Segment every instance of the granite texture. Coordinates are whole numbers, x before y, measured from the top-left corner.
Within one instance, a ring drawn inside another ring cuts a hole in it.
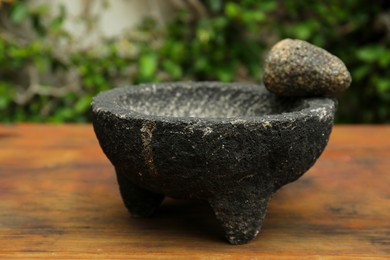
[[[268,90],[278,95],[287,96],[333,96],[344,91],[348,88],[352,81],[351,76],[343,62],[337,57],[323,49],[315,46],[307,42],[299,40],[285,39],[274,45],[267,57],[264,64],[264,72],[263,81]]]
[[[284,185],[296,180],[312,166],[325,148],[332,128],[335,110],[335,100],[327,98],[291,98],[279,97],[267,91],[263,85],[231,84],[208,82],[190,83],[189,82],[132,86],[118,88],[102,93],[95,97],[92,104],[94,130],[104,152],[115,168],[123,200],[130,213],[135,216],[149,216],[158,208],[164,196],[185,199],[201,199],[209,202],[222,226],[229,242],[233,244],[243,244],[255,238],[259,231],[266,212],[267,204],[274,192]]]

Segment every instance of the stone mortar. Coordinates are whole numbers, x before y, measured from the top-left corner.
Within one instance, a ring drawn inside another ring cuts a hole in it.
[[[297,179],[313,165],[326,146],[332,129],[336,103],[334,99],[326,98],[295,98],[279,97],[269,92],[261,85],[207,82],[191,83],[177,83],[151,84],[112,89],[95,96],[92,105],[94,130],[104,152],[115,168],[122,198],[131,215],[141,217],[150,215],[158,208],[164,197],[207,200],[213,209],[224,230],[226,237],[231,244],[243,244],[255,238],[259,231],[266,212],[267,204],[271,197],[280,187]]]

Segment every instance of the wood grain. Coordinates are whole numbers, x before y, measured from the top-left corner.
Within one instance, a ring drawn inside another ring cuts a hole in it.
[[[90,125],[34,125],[25,124],[14,126],[0,126],[0,258],[63,258],[92,259],[105,258],[170,259],[175,258],[190,259],[240,259],[244,257],[267,259],[310,259],[314,258],[327,259],[339,258],[344,259],[369,258],[390,259],[390,126],[335,126],[329,145],[314,167],[299,180],[281,189],[271,201],[263,228],[257,239],[247,245],[233,246],[226,242],[210,208],[202,201],[179,201],[167,199],[154,217],[147,219],[131,219],[121,201],[113,169],[99,147]]]

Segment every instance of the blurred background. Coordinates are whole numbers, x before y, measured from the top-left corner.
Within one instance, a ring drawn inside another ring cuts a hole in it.
[[[352,74],[353,82],[349,90],[339,96],[339,104],[336,123],[390,123],[390,1],[382,0],[363,1],[359,0],[296,1],[292,0],[279,1],[275,0],[164,0],[54,0],[50,1],[30,0],[0,0],[0,122],[87,122],[91,121],[90,104],[93,96],[99,92],[121,85],[148,82],[181,81],[199,81],[250,82],[261,83],[263,61],[267,52],[273,44],[283,38],[296,38],[308,41],[325,49],[342,59]]]

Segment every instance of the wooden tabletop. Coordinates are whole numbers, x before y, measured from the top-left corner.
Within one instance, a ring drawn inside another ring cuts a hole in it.
[[[0,258],[18,257],[23,258],[102,258],[111,259],[117,257],[171,259],[175,257],[186,259],[203,258],[210,259],[273,258],[302,259],[321,258],[351,258],[364,257],[390,259],[390,126],[335,126],[329,145],[315,165],[299,180],[282,188],[271,200],[261,233],[255,240],[245,245],[234,246],[226,243],[222,231],[207,204],[200,201],[179,201],[167,199],[154,217],[146,219],[132,219],[121,202],[113,168],[102,152],[94,135],[91,125],[33,125],[26,124],[14,126],[0,125]]]

